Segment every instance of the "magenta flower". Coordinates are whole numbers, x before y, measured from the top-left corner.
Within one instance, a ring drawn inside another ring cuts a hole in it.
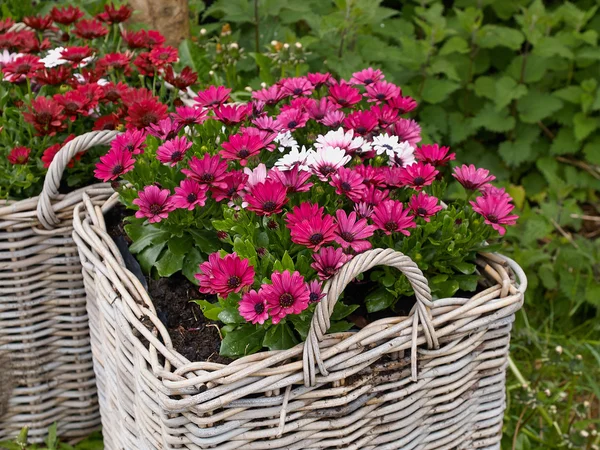
[[[440,147],[437,143],[432,145],[423,145],[415,150],[415,154],[416,158],[421,162],[428,163],[434,166],[445,166],[450,160],[455,160],[456,154],[454,153],[449,153],[449,147]]]
[[[255,324],[263,324],[269,317],[266,299],[262,290],[258,292],[252,290],[244,294],[238,306],[239,313],[246,321]]]
[[[322,285],[318,280],[314,280],[306,284],[309,291],[309,303],[316,303],[320,301],[325,295],[322,291]]]
[[[261,141],[264,148],[272,152],[275,148],[274,140],[277,136],[276,132],[264,130],[252,127],[241,127],[239,131],[243,134],[246,134],[250,136],[257,136]]]
[[[490,194],[478,197],[473,201],[470,202],[474,211],[483,216],[486,224],[491,225],[502,237],[506,231],[502,225],[514,225],[519,216],[510,214],[514,207],[510,202],[510,197],[506,194],[502,195],[488,195]]]
[[[184,136],[180,137],[178,136],[173,139],[167,141],[162,145],[158,147],[156,155],[158,160],[167,165],[173,167],[184,158],[186,152],[193,144]]]
[[[287,95],[279,85],[275,84],[275,85],[252,92],[252,98],[256,100],[264,102],[266,105],[273,106],[275,105]]]
[[[276,122],[280,130],[288,130],[293,131],[299,128],[303,128],[306,124],[309,118],[308,113],[303,111],[299,109],[287,109],[279,114],[276,120]]]
[[[387,128],[395,135],[399,137],[399,141],[407,141],[410,145],[414,147],[417,143],[421,141],[421,128],[416,121],[411,119],[407,119],[399,118],[393,125]]]
[[[401,95],[401,91],[399,87],[394,84],[390,82],[384,81],[377,81],[366,86],[366,94],[365,94],[368,98],[368,102],[377,102],[378,104],[381,102],[385,102],[397,96]]]
[[[506,192],[504,188],[498,188],[494,186],[491,184],[486,184],[479,189],[483,196],[489,196],[502,197],[507,198],[509,202],[513,200],[512,199],[508,193]]]
[[[387,100],[387,104],[391,107],[398,110],[402,113],[406,113],[414,110],[417,106],[417,102],[412,98],[408,96],[404,97],[402,95],[398,95],[398,96],[391,98]]]
[[[308,182],[311,176],[311,172],[304,171],[299,169],[298,166],[294,166],[290,170],[282,171],[276,168],[272,169],[269,173],[269,178],[276,180],[286,187],[288,193],[308,192],[313,185],[313,183]]]
[[[305,77],[297,77],[295,78],[289,78],[285,79],[280,82],[284,95],[297,97],[302,96],[310,96],[314,88],[313,84]]]
[[[153,123],[146,127],[147,132],[151,135],[156,137],[161,140],[170,140],[176,137],[181,128],[181,127],[170,118],[166,118],[158,121],[158,123]]]
[[[329,183],[332,186],[336,187],[336,194],[340,195],[344,195],[354,202],[360,201],[364,195],[367,189],[363,182],[363,177],[358,173],[351,169],[341,167],[333,174]]]
[[[401,179],[402,167],[389,166],[383,168],[383,172],[385,184],[390,187],[402,187],[405,185]]]
[[[222,86],[210,86],[209,88],[203,91],[199,92],[196,98],[194,99],[200,106],[212,109],[224,103],[228,100],[231,89],[226,88]]]
[[[373,112],[369,110],[363,111],[356,111],[350,114],[345,118],[343,123],[345,128],[354,130],[357,134],[362,136],[366,135],[372,131],[379,124],[377,116]]]
[[[312,268],[316,270],[318,275],[321,280],[325,280],[330,278],[337,273],[342,266],[350,259],[349,255],[346,255],[341,248],[327,247],[322,247],[318,253],[314,253],[313,256],[314,261],[311,265]]]
[[[439,172],[431,165],[418,162],[402,168],[401,167],[400,180],[403,185],[407,186],[419,191],[424,187],[431,184],[435,179],[436,176]]]
[[[240,171],[232,171],[226,173],[222,183],[217,186],[211,187],[211,192],[215,201],[219,202],[225,199],[229,200],[228,206],[233,207],[235,201],[241,199],[245,196],[244,190],[248,179],[248,175]]]
[[[416,224],[413,217],[409,215],[410,209],[404,209],[402,202],[394,200],[386,200],[374,207],[372,218],[375,225],[378,229],[383,230],[386,235],[390,235],[393,233],[398,232],[408,236],[410,235],[409,228],[415,228]]]
[[[366,202],[359,202],[354,205],[354,210],[356,213],[358,218],[363,219],[367,219],[371,217],[373,213],[373,206]]]
[[[358,218],[356,212],[352,212],[348,215],[343,209],[336,211],[336,218],[337,226],[335,232],[335,241],[345,249],[350,247],[357,253],[363,252],[373,246],[368,240],[373,234],[376,229],[374,225],[368,225],[366,218]]]
[[[168,217],[169,213],[173,211],[176,208],[170,195],[170,191],[167,189],[161,189],[154,185],[148,185],[143,190],[138,192],[138,198],[134,199],[133,204],[139,205],[139,209],[134,216],[137,218],[148,218],[149,223],[157,223]]]
[[[175,187],[175,193],[172,198],[175,208],[192,210],[198,206],[205,206],[207,195],[206,196],[207,189],[207,185],[201,185],[195,181],[189,178],[181,181],[179,187]]]
[[[252,106],[244,104],[245,105],[239,105],[229,104],[227,105],[221,105],[217,106],[214,110],[215,115],[217,119],[227,126],[231,126],[245,120],[248,114],[252,112]]]
[[[439,199],[433,196],[431,196],[423,192],[420,192],[416,195],[412,196],[409,202],[409,206],[415,216],[423,218],[426,222],[430,222],[430,216],[434,215],[438,212],[443,209],[442,206],[438,205]]]
[[[384,79],[383,73],[378,69],[367,68],[362,70],[363,71],[353,73],[349,83],[356,85],[364,85],[366,86]]]
[[[394,108],[387,105],[380,106],[374,105],[369,110],[374,114],[377,119],[379,126],[384,129],[393,124],[398,120],[398,110]]]
[[[489,174],[488,170],[481,168],[478,169],[472,164],[468,166],[463,164],[461,167],[455,167],[452,176],[457,179],[464,188],[468,190],[477,190],[495,179],[495,176]]]
[[[343,122],[345,118],[345,113],[339,109],[335,111],[331,111],[327,112],[323,119],[319,122],[327,127],[332,128],[338,128]]]
[[[282,273],[277,271],[272,274],[271,278],[272,284],[265,284],[261,287],[267,302],[272,319],[274,325],[278,323],[289,314],[298,314],[307,309],[310,297],[304,278],[298,271],[291,273],[287,270]]]
[[[238,293],[244,288],[253,284],[255,272],[253,266],[249,265],[249,259],[240,259],[236,253],[229,254],[222,258],[216,253],[210,256],[208,262],[205,262],[200,265],[200,272],[194,276],[200,281],[200,292],[212,294],[217,294],[224,298],[233,292]],[[218,257],[210,258],[216,254]]]
[[[310,219],[314,217],[319,217],[323,215],[324,209],[317,204],[312,204],[309,202],[302,202],[299,206],[295,206],[292,211],[287,213],[285,218],[287,225],[290,229],[297,224]]]
[[[313,101],[308,104],[307,111],[310,118],[314,120],[319,121],[323,120],[329,112],[336,111],[339,106],[331,101],[328,97],[324,97],[318,100],[310,99]]]
[[[253,169],[249,169],[248,167],[244,168],[244,172],[248,177],[246,184],[247,190],[249,190],[256,184],[264,182],[267,178],[267,170],[265,164],[261,163]]]
[[[349,107],[360,102],[362,98],[358,89],[352,86],[344,81],[342,81],[338,84],[336,84],[329,87],[329,94],[331,99],[336,103],[342,107]]]
[[[389,197],[389,190],[385,189],[380,189],[375,186],[370,185],[365,192],[361,200],[361,201],[366,203],[372,207],[377,205]]]
[[[249,193],[245,196],[245,200],[248,204],[248,210],[256,212],[259,215],[264,215],[268,216],[280,213],[283,207],[289,199],[286,197],[287,191],[286,187],[278,181],[267,179],[265,182],[259,183],[252,187]]]
[[[185,106],[181,106],[176,108],[176,112],[171,114],[171,118],[172,118],[174,122],[180,129],[186,126],[197,124],[201,124],[207,119],[208,111],[207,109],[197,108]]]
[[[198,157],[193,156],[189,162],[190,169],[182,169],[182,173],[198,182],[198,183],[216,187],[225,186],[224,179],[227,168],[227,163],[218,156],[211,156],[210,154],[206,153],[201,161]]]
[[[31,151],[28,147],[18,146],[12,149],[8,155],[7,158],[10,164],[15,165],[24,165],[28,162]]]
[[[291,238],[292,242],[302,245],[317,251],[323,246],[335,239],[334,231],[336,227],[332,216],[326,214],[324,215],[315,216],[297,223],[292,226],[288,225],[291,231]]]
[[[230,136],[229,141],[222,143],[223,150],[221,150],[220,154],[224,159],[233,160],[238,160],[242,166],[246,166],[250,158],[259,154],[264,147],[263,142],[259,136],[248,134],[250,133],[243,133]]]
[[[96,164],[96,168],[94,172],[95,177],[105,182],[116,179],[122,175],[134,169],[135,161],[132,155],[128,150],[116,148],[111,148],[106,155],[100,157],[100,162]]]
[[[281,129],[281,125],[275,118],[265,115],[252,119],[252,124],[254,124],[258,129],[270,132],[279,132]]]
[[[332,78],[330,73],[308,73],[307,76],[308,81],[316,88],[318,88],[323,85],[328,83],[331,79]]]
[[[362,179],[362,183],[368,186],[382,186],[385,182],[386,177],[385,175],[386,167],[375,167],[367,165],[362,164],[354,167],[355,172],[361,175]]]
[[[115,138],[111,143],[111,148],[121,150],[126,150],[135,155],[144,153],[145,145],[146,133],[142,130],[134,129],[132,130],[127,130],[123,133],[115,137]]]

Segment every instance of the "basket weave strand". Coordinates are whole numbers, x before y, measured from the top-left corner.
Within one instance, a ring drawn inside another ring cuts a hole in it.
[[[305,342],[288,350],[259,352],[226,365],[207,361],[189,361],[177,352],[147,293],[134,275],[125,268],[118,250],[107,235],[101,214],[119,201],[114,195],[102,208],[87,201],[77,207],[74,216],[74,235],[81,257],[86,289],[106,449],[185,449],[194,450],[339,449],[499,449],[505,403],[504,386],[511,327],[515,312],[521,307],[527,283],[522,270],[511,260],[498,255],[481,255],[477,262],[483,279],[479,292],[471,297],[430,300],[424,280],[401,255],[389,250],[367,252],[329,284],[320,314],[312,320],[318,350],[312,354],[320,359],[327,373],[317,370],[319,363],[305,358]],[[319,335],[319,329],[326,330],[336,295],[359,270],[384,262],[400,264],[411,280],[426,314],[414,321],[421,310],[416,305],[409,317],[391,317],[371,323],[360,331]],[[305,365],[314,364],[314,384],[306,385]],[[418,376],[414,382],[412,363],[417,360]],[[85,218],[77,211],[86,209]]]
[[[0,201],[0,357],[2,374],[0,388],[0,440],[12,439],[25,426],[29,427],[30,442],[44,442],[49,426],[57,422],[59,435],[66,441],[75,442],[99,427],[100,422],[89,334],[88,318],[85,306],[85,292],[78,253],[72,237],[72,217],[74,205],[82,200],[83,189],[65,195],[57,193],[64,168],[75,154],[86,151],[93,146],[108,144],[117,133],[113,131],[93,132],[77,137],[58,152],[49,168],[42,195],[20,201]],[[102,204],[114,192],[108,184],[98,184],[88,188],[90,203]]]

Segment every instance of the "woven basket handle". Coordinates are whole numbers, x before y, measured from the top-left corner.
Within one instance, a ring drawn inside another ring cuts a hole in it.
[[[390,248],[369,250],[356,256],[342,267],[338,273],[325,284],[324,288],[325,296],[317,306],[315,312],[304,348],[303,363],[305,386],[315,386],[317,365],[321,374],[327,376],[328,372],[322,359],[319,345],[330,326],[330,318],[338,298],[345,288],[356,276],[376,266],[382,265],[394,267],[402,272],[408,279],[415,293],[417,302],[411,313],[413,317],[411,364],[413,382],[417,377],[417,352],[418,324],[421,324],[429,348],[435,348],[439,346],[435,330],[432,324],[430,310],[433,306],[431,294],[426,278],[416,264],[407,256]]]
[[[51,163],[45,178],[43,189],[38,199],[37,212],[38,219],[43,226],[47,229],[51,229],[61,222],[55,214],[52,203],[59,195],[58,191],[63,173],[66,167],[76,154],[84,152],[97,145],[105,145],[110,143],[120,132],[112,130],[105,130],[103,131],[94,131],[86,133],[75,138],[64,146],[55,156]]]

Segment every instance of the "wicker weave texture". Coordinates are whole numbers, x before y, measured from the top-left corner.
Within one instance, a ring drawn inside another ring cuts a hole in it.
[[[117,133],[113,131],[99,131],[85,134],[74,139],[57,154],[48,171],[41,196],[15,202],[0,200],[0,440],[12,438],[26,425],[30,428],[29,434],[31,442],[42,442],[47,435],[48,427],[57,421],[59,435],[69,442],[85,436],[99,427],[100,421],[91,350],[83,279],[77,250],[72,238],[72,217],[74,206],[82,200],[83,189],[64,195],[58,195],[58,188],[64,169],[73,156],[94,146],[108,144]],[[88,188],[87,192],[92,202],[98,204],[103,203],[114,192],[108,184],[99,184]]]
[[[209,362],[190,362],[174,350],[168,332],[158,318],[150,298],[135,276],[125,268],[121,255],[106,231],[102,213],[117,202],[115,195],[101,208],[86,201],[75,209],[74,238],[80,251],[86,290],[106,449],[220,449],[285,449],[289,450],[328,449],[499,449],[505,401],[505,380],[511,327],[515,313],[522,305],[527,282],[523,271],[511,260],[495,254],[483,254],[477,263],[485,279],[481,292],[470,298],[449,298],[432,301],[427,282],[418,268],[408,257],[390,249],[369,250],[350,261],[326,286],[327,296],[318,305],[307,342],[285,351],[261,352],[226,365]],[[409,317],[393,317],[373,322],[360,331],[328,335],[329,316],[340,293],[356,275],[380,264],[396,267],[411,281],[418,299]],[[79,208],[88,210],[84,220],[80,220]]]

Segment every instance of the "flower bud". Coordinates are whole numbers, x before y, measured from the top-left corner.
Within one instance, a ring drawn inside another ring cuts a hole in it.
[[[239,49],[239,45],[235,42],[234,42],[229,45],[230,50],[231,49],[232,49],[236,50]]]
[[[200,35],[206,35],[207,31],[205,28],[202,28],[200,31]]]
[[[228,233],[224,231],[217,231],[217,235],[218,239],[222,240],[226,240],[228,237]]]
[[[287,50],[288,48],[289,50],[289,45],[290,44],[287,43],[283,44],[283,48]]]
[[[299,42],[297,42],[296,41],[295,46],[297,49],[301,49],[302,48],[302,44]]]
[[[273,229],[278,229],[279,227],[278,223],[274,220],[272,220],[272,219],[268,221],[267,226],[270,229],[275,230]]]
[[[249,86],[247,86],[243,89],[248,92],[252,92],[252,88]]]
[[[563,352],[563,350],[562,345],[561,347],[560,345],[555,348],[556,354],[557,352],[560,356]]]

